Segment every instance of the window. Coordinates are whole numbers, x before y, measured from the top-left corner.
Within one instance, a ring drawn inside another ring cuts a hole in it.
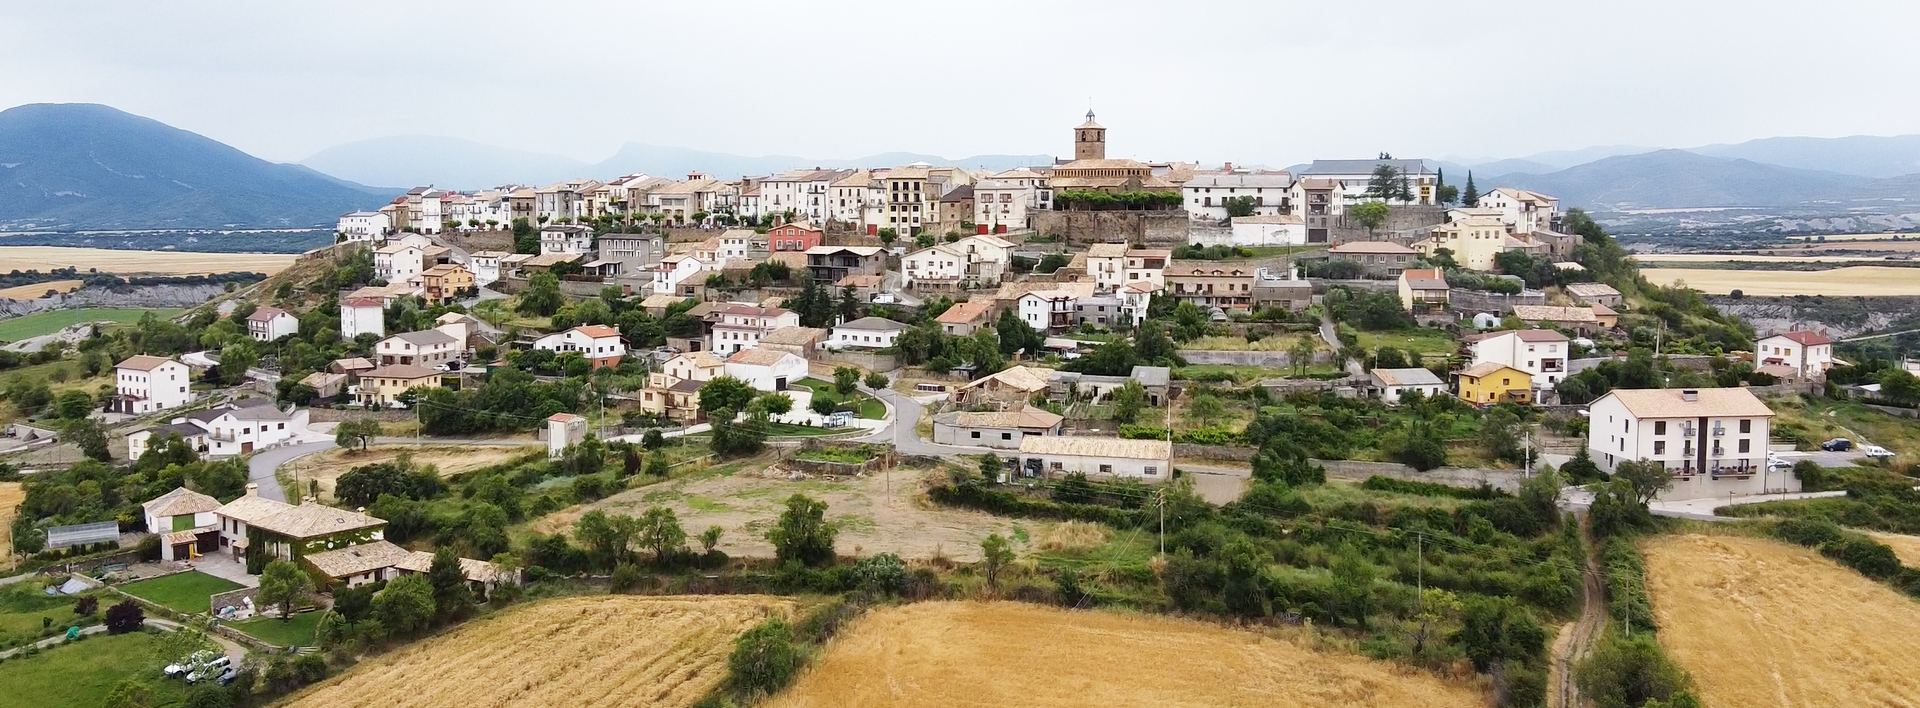
[[[1654,424],[1654,435],[1665,435],[1666,433],[1667,421],[1656,421]]]
[[[982,436],[979,431],[974,431],[969,435],[973,439],[978,439]]]
[[[1106,464],[1101,464],[1099,467],[1099,473],[1105,475],[1112,475],[1112,465]]]
[[[1665,441],[1654,441],[1653,452],[1656,455],[1664,454],[1665,452],[1666,445]]]
[[[1007,432],[1003,432],[1001,435],[1001,440],[1005,441],[1006,440],[1011,440],[1011,433]]]
[[[1051,463],[1050,469],[1057,472],[1063,470],[1063,466],[1061,462],[1057,461]]]
[[[1750,448],[1751,440],[1747,439],[1739,439],[1737,447],[1739,453],[1746,453],[1750,452]]]
[[[1739,421],[1739,432],[1744,434],[1752,432],[1752,419],[1743,419]]]
[[[1157,476],[1157,466],[1146,466],[1143,472],[1145,476]]]

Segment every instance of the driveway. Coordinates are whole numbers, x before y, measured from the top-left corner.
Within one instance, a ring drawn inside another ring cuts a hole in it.
[[[1654,515],[1695,520],[1727,522],[1738,520],[1733,517],[1718,516],[1713,513],[1714,509],[1725,506],[1808,499],[1843,497],[1847,493],[1843,491],[1742,495],[1686,500],[1656,500],[1649,504],[1649,509]],[[1561,507],[1570,510],[1583,511],[1589,509],[1594,495],[1582,486],[1563,487]]]
[[[925,407],[914,398],[890,389],[870,389],[862,385],[861,389],[871,394],[892,408],[891,425],[855,440],[863,442],[892,443],[899,454],[953,458],[964,455],[994,454],[1002,457],[1017,458],[1018,451],[982,447],[936,444],[919,437],[916,428]]]

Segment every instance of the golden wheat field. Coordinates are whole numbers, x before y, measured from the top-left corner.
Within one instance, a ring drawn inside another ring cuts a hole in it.
[[[644,597],[613,595],[544,601],[475,622],[454,631],[370,661],[298,695],[286,705],[292,708],[608,708],[692,706],[723,681],[733,639],[768,616],[791,614],[791,601],[767,596]]]
[[[1920,706],[1920,652],[1915,651],[1912,638],[1920,635],[1920,603],[1802,547],[1750,537],[1688,535],[1655,537],[1645,548],[1650,592],[1663,644],[1694,677],[1706,706],[1827,708],[1863,706]]]
[[[1661,285],[1673,285],[1679,282],[1708,294],[1726,294],[1738,288],[1746,295],[1765,296],[1783,295],[1874,296],[1920,295],[1920,269],[1880,266],[1854,266],[1815,271],[1744,270],[1729,269],[1645,268],[1642,273],[1651,282]]]
[[[80,288],[84,285],[84,281],[78,280],[59,280],[4,288],[0,288],[0,299],[34,300],[44,297],[49,290],[64,293]]]
[[[296,254],[233,253],[146,251],[46,246],[0,246],[0,263],[8,263],[8,269],[41,270],[74,267],[84,272],[90,269],[111,273],[147,273],[167,275],[179,275],[242,271],[272,274],[284,269],[298,258]]]
[[[11,531],[11,524],[19,506],[26,498],[20,482],[0,482],[0,555],[0,560],[9,568],[13,567]]]
[[[1892,549],[1903,565],[1920,569],[1920,537],[1877,532],[1865,532],[1877,540],[1887,545]]]
[[[1353,655],[1319,653],[1287,641],[1192,621],[1096,611],[1075,611],[1018,603],[928,602],[874,611],[841,633],[814,667],[768,704],[769,708],[858,708],[884,706],[1021,706],[1029,708],[1147,706],[1162,708],[1242,706],[1307,708],[1358,706],[1385,708],[1485,706],[1487,698],[1476,688]]]

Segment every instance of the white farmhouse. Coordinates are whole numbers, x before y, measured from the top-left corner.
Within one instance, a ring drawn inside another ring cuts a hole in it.
[[[831,349],[854,348],[863,348],[874,349],[891,347],[899,335],[908,329],[908,325],[884,318],[870,316],[844,323],[833,328],[831,336],[824,346]]]
[[[1616,389],[1590,404],[1588,451],[1594,462],[1610,475],[1625,461],[1652,461],[1676,475],[1673,487],[1659,496],[1666,499],[1723,498],[1730,494],[1755,494],[1798,490],[1801,484],[1790,472],[1767,470],[1768,444],[1772,411],[1746,388],[1711,388],[1703,389]]]
[[[1396,368],[1394,369],[1373,369],[1370,373],[1374,388],[1379,391],[1380,399],[1389,404],[1399,404],[1406,393],[1417,392],[1428,399],[1448,393],[1446,383],[1430,370],[1423,368]]]
[[[592,252],[593,232],[591,228],[573,225],[544,226],[540,231],[541,255],[560,254],[584,255]]]
[[[627,353],[626,343],[615,328],[604,325],[582,325],[562,332],[550,334],[535,340],[534,348],[558,352],[576,352],[582,354],[595,368],[616,367]]]
[[[336,229],[337,233],[344,236],[348,242],[369,242],[383,240],[392,230],[391,218],[388,214],[378,211],[356,211],[341,216]]]
[[[1017,411],[984,411],[980,412],[954,411],[935,416],[933,420],[933,439],[936,444],[988,447],[1002,449],[1019,449],[1024,439],[1029,436],[1057,436],[1061,434],[1063,417],[1043,409],[1028,407]]]
[[[484,250],[470,253],[466,266],[474,275],[475,285],[483,287],[499,280],[503,274],[501,270],[503,259],[510,253],[498,251]]]
[[[1554,330],[1512,330],[1468,337],[1474,354],[1472,365],[1491,362],[1517,369],[1531,375],[1535,389],[1552,389],[1568,374],[1569,338]]]
[[[693,255],[667,255],[652,272],[652,293],[657,294],[673,295],[686,282],[708,269],[708,265]]]
[[[1834,365],[1832,340],[1824,334],[1806,330],[1791,330],[1761,338],[1756,345],[1756,367],[1776,366],[1791,369],[1793,377],[1808,379],[1823,377],[1826,371]]]
[[[195,412],[184,420],[208,431],[206,456],[218,458],[249,454],[270,447],[286,443],[307,430],[309,411],[291,406],[282,410],[268,400],[255,398],[223,405],[212,409]]]
[[[136,354],[116,365],[115,397],[112,408],[119,413],[142,414],[183,406],[190,401],[190,368],[173,359]]]
[[[725,360],[725,375],[745,381],[757,390],[770,392],[785,390],[789,384],[807,377],[809,369],[806,359],[789,352],[771,349],[748,349],[736,353]]]
[[[411,243],[402,242],[390,244],[374,251],[374,266],[376,278],[386,281],[390,284],[417,282],[424,267],[424,247]]]
[[[180,487],[142,504],[148,532],[163,536],[160,546],[161,561],[187,561],[197,552],[209,552],[217,550],[216,527],[218,520],[214,512],[222,506],[214,497]]]
[[[266,306],[261,306],[248,316],[247,321],[250,336],[257,341],[271,342],[298,332],[299,326],[299,319],[283,309]]]
[[[1229,200],[1245,198],[1252,201],[1252,214],[1262,216],[1278,215],[1288,211],[1292,178],[1287,172],[1271,174],[1253,174],[1249,173],[1197,175],[1183,185],[1182,190],[1186,210],[1191,218],[1224,221],[1229,217],[1227,205]]]
[[[1072,292],[1061,290],[1038,290],[1023,294],[1017,301],[1018,317],[1031,328],[1044,333],[1058,332],[1072,326],[1077,296]]]
[[[1097,437],[1031,435],[1023,437],[1018,448],[1021,473],[1025,476],[1055,478],[1077,473],[1092,479],[1132,479],[1147,482],[1163,482],[1171,479],[1171,444],[1164,440],[1139,440]]]
[[[380,300],[368,298],[350,298],[340,302],[340,338],[350,341],[362,334],[372,334],[376,336],[384,336],[384,307]]]
[[[437,329],[431,329],[412,332],[404,332],[381,340],[375,345],[374,354],[381,366],[408,365],[430,368],[445,364],[458,358],[462,353],[462,344],[456,337]]]

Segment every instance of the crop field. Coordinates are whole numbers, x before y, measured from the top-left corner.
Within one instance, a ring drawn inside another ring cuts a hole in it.
[[[32,300],[44,297],[49,290],[61,293],[66,293],[84,286],[84,281],[78,280],[59,280],[4,288],[0,288],[0,299]]]
[[[1920,603],[1802,547],[1751,537],[1688,535],[1655,537],[1645,548],[1649,588],[1664,647],[1695,677],[1703,704],[1717,706],[1794,706],[1802,708],[1920,705],[1920,655],[1913,651],[1911,638],[1920,634]]]
[[[1794,271],[1670,268],[1647,268],[1642,271],[1649,281],[1663,286],[1680,283],[1708,294],[1727,294],[1736,288],[1746,295],[1772,296],[1811,295],[1844,296],[1875,296],[1920,295],[1920,270],[1885,266],[1854,266],[1817,271]]]
[[[1920,536],[1903,535],[1868,531],[1867,534],[1890,547],[1904,566],[1920,568]]]
[[[19,317],[0,320],[0,341],[12,342],[55,333],[69,326],[86,322],[103,322],[130,323],[138,322],[147,312],[153,312],[157,318],[169,318],[179,313],[178,309],[166,308],[146,309],[98,308],[77,309],[45,311]]]
[[[297,254],[176,252],[172,251],[144,251],[46,246],[0,246],[0,263],[8,263],[8,269],[33,270],[43,271],[71,267],[84,271],[92,269],[115,274],[141,273],[163,275],[183,275],[241,271],[274,274],[296,261]]]
[[[1635,260],[1643,265],[1659,263],[1709,263],[1738,262],[1742,261],[1760,263],[1832,263],[1887,260],[1886,256],[1830,256],[1808,255],[1782,255],[1751,253],[1721,254],[1696,253],[1684,254],[1644,254],[1634,256]]]
[[[1472,686],[1355,655],[1319,652],[1287,640],[1193,621],[1095,611],[1074,611],[1017,603],[928,602],[873,611],[837,636],[814,667],[767,704],[770,708],[913,706],[1022,706],[1042,708],[1132,706],[1243,706],[1425,708],[1486,706],[1488,697]]]
[[[414,465],[420,467],[432,465],[444,476],[475,470],[506,462],[529,451],[535,447],[427,445],[419,448],[409,445],[374,445],[363,451],[337,448],[296,460],[281,468],[279,474],[296,480],[304,486],[310,480],[319,482],[322,499],[331,501],[334,487],[339,476],[356,467],[393,462],[403,455],[409,456]]]
[[[18,507],[25,499],[24,491],[20,482],[0,482],[0,552],[6,555],[0,561],[8,570],[16,566],[12,551],[11,526]]]
[[[549,600],[479,620],[443,635],[382,656],[299,694],[284,705],[290,708],[524,708],[573,705],[583,708],[692,707],[723,680],[733,638],[767,617],[788,614],[793,606],[785,599],[762,596],[645,597],[614,595]]]

